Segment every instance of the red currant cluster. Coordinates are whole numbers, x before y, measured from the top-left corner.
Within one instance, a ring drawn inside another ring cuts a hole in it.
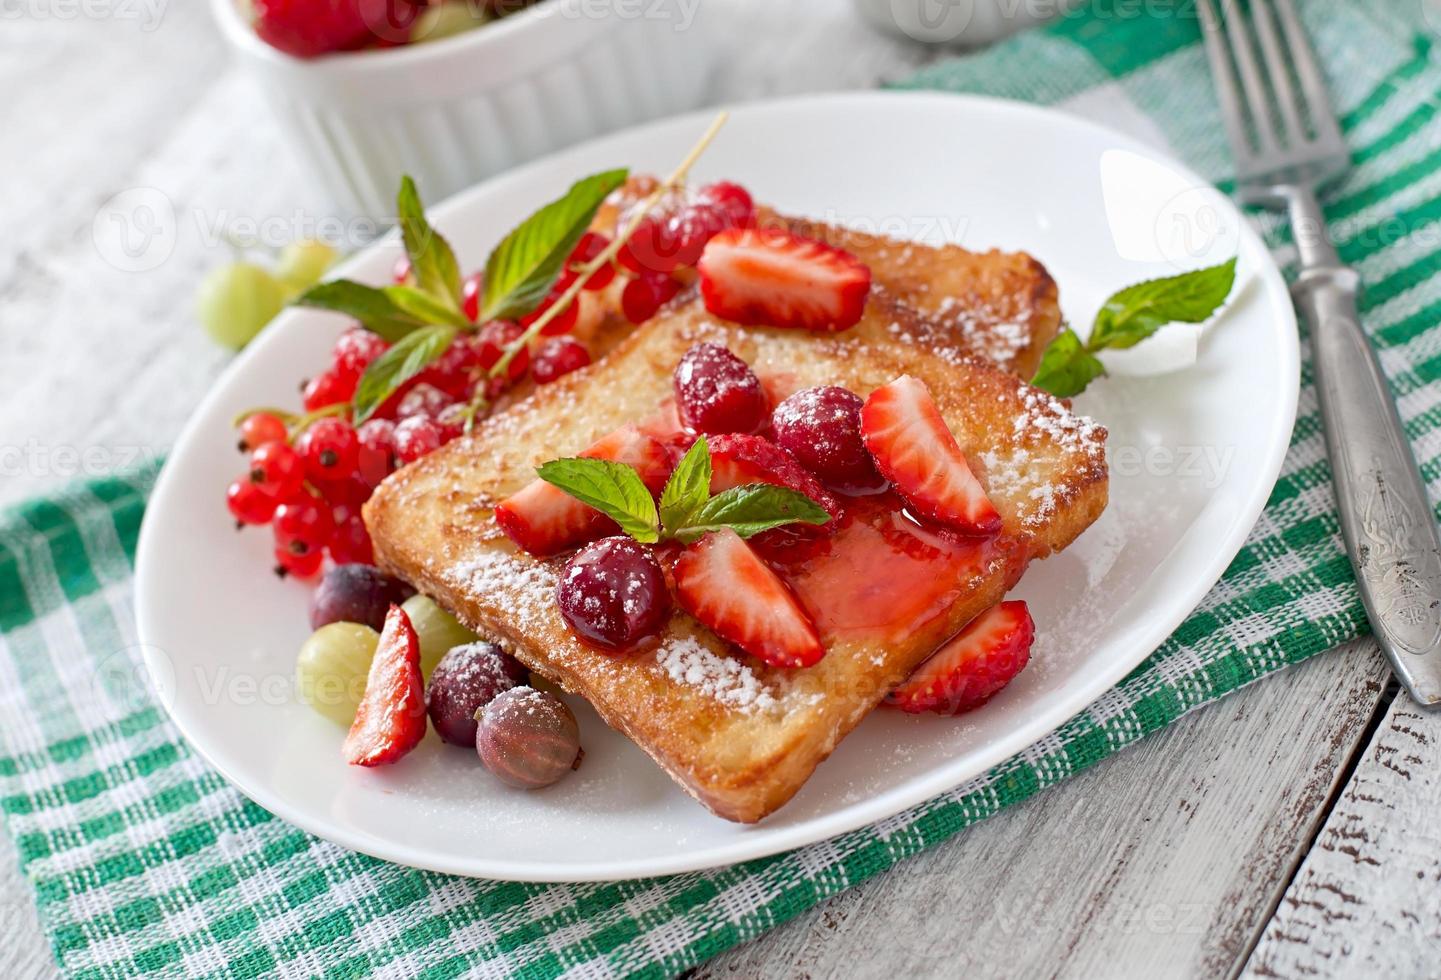
[[[680,290],[684,274],[698,263],[706,244],[717,234],[729,228],[749,226],[754,223],[755,211],[751,195],[738,184],[722,181],[703,186],[686,199],[669,208],[658,208],[643,218],[618,255],[619,264],[631,277],[622,291],[621,308],[627,319],[636,324],[646,321]]]

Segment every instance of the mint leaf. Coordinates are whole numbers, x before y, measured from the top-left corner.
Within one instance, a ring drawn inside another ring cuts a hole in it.
[[[408,174],[402,177],[397,201],[399,223],[405,248],[411,264],[411,272],[419,289],[454,311],[460,311],[461,277],[456,257],[448,242],[431,226],[426,218],[414,181]]]
[[[368,367],[360,379],[353,400],[354,420],[356,425],[363,423],[398,389],[441,355],[449,346],[457,332],[453,327],[442,325],[429,325],[414,330],[398,341]]]
[[[413,287],[401,285],[383,287],[383,292],[396,308],[406,315],[416,318],[425,323],[438,325],[446,324],[462,329],[467,329],[473,326],[462,312],[427,293]]]
[[[1054,339],[1044,352],[1040,366],[1030,383],[1059,397],[1068,398],[1081,393],[1092,380],[1105,374],[1104,366],[1085,346],[1073,330],[1067,327]]]
[[[480,320],[511,319],[526,315],[537,308],[557,279],[565,262],[606,197],[627,179],[628,170],[616,169],[589,176],[575,183],[564,196],[542,207],[509,233],[490,255],[486,263]]]
[[[679,462],[670,477],[663,491],[660,502],[660,516],[663,527],[669,532],[685,526],[693,514],[707,502],[712,475],[712,464],[705,436],[699,436],[692,447]]]
[[[643,543],[656,543],[659,539],[659,523],[654,499],[635,469],[626,465],[609,461],[584,458],[565,458],[544,463],[536,470],[540,478],[614,520],[626,534]]]
[[[1172,277],[1144,282],[1121,290],[1108,299],[1098,315],[1086,346],[1089,351],[1129,348],[1150,336],[1163,326],[1174,322],[1201,323],[1208,319],[1222,306],[1234,286],[1237,262],[1234,257],[1226,263]]]
[[[427,321],[403,309],[385,290],[342,279],[320,283],[294,299],[294,305],[343,313],[360,321],[362,325],[376,333],[391,343],[397,342],[415,329],[426,325]]]
[[[752,484],[727,490],[711,498],[695,512],[685,526],[670,530],[673,537],[687,544],[693,543],[706,533],[728,527],[745,539],[772,528],[799,522],[819,526],[831,520],[829,514],[818,504],[803,494],[789,488],[765,484]]]

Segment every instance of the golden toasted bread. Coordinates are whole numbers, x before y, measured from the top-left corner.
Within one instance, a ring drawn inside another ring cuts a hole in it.
[[[696,300],[663,312],[628,336],[603,361],[551,384],[484,422],[474,433],[393,474],[364,507],[378,562],[436,600],[473,628],[506,644],[523,663],[590,701],[606,722],[634,740],[694,796],[723,818],[756,822],[789,800],[848,732],[941,643],[1007,592],[1029,562],[1066,546],[1100,514],[1108,498],[1103,429],[1071,414],[1062,403],[991,364],[962,356],[959,336],[938,353],[900,339],[922,330],[917,313],[878,290],[858,328],[834,336],[741,327],[711,318]],[[492,506],[534,479],[537,463],[575,453],[623,425],[655,416],[671,390],[673,369],[683,353],[701,339],[722,343],[750,363],[774,393],[820,384],[841,384],[863,395],[905,373],[923,379],[1003,518],[1003,531],[993,539],[973,539],[916,529],[891,512],[873,521],[858,512],[816,550],[782,572],[816,621],[828,654],[813,668],[771,668],[729,646],[685,613],[675,612],[657,648],[625,656],[609,656],[578,643],[560,618],[554,595],[561,559],[547,561],[520,554],[492,520]]]
[[[888,331],[925,348],[939,345],[944,350],[983,358],[1027,380],[1034,375],[1043,352],[1060,330],[1061,320],[1057,285],[1040,261],[1025,253],[973,252],[953,243],[936,246],[881,236],[806,218],[784,216],[764,206],[758,208],[757,221],[761,227],[780,227],[801,236],[817,239],[852,253],[870,268],[876,287],[917,315],[903,322],[874,322],[871,341]],[[644,176],[632,178],[605,203],[591,227],[610,235],[629,208],[655,188],[655,178]],[[607,350],[628,331],[618,315],[604,325],[593,315],[589,329],[593,345]],[[617,287],[603,297],[612,311],[619,310],[619,292]],[[591,302],[597,313],[603,302],[599,297]]]

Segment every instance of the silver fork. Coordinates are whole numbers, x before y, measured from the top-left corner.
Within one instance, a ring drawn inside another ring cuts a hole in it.
[[[1246,8],[1234,0],[1222,0],[1223,18],[1211,0],[1198,0],[1208,56],[1237,169],[1238,196],[1243,202],[1288,212],[1301,268],[1292,295],[1309,328],[1316,385],[1344,537],[1370,623],[1399,680],[1421,706],[1441,707],[1441,537],[1390,389],[1358,318],[1359,275],[1343,265],[1329,236],[1316,192],[1349,170],[1350,160],[1317,61],[1292,0],[1252,0]]]

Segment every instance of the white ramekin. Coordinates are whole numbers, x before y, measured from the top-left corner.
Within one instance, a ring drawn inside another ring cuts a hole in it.
[[[330,190],[336,205],[351,216],[386,221],[394,214],[395,193],[402,173],[412,174],[426,199],[435,202],[482,179],[530,159],[608,131],[696,107],[704,94],[712,56],[706,33],[696,21],[704,3],[549,0],[489,25],[440,41],[305,60],[288,56],[260,40],[238,11],[235,0],[211,0],[215,16],[247,71],[260,82],[287,136]]]

